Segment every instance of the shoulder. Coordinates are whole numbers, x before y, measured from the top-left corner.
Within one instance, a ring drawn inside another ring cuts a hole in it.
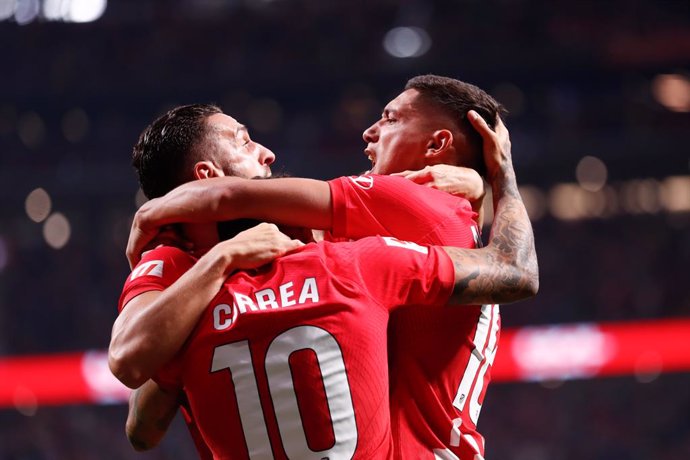
[[[415,186],[417,185],[401,177],[372,174],[366,174],[362,175],[342,176],[328,182],[331,184],[337,184],[343,187],[350,188],[355,190],[368,191],[383,189],[393,186],[400,186],[405,187],[410,186]]]
[[[176,272],[181,270],[185,271],[195,263],[197,259],[188,253],[176,247],[168,246],[160,246],[152,250],[146,252],[142,255],[142,259],[132,271],[128,281],[145,276],[154,276],[163,277],[165,272],[173,271]]]

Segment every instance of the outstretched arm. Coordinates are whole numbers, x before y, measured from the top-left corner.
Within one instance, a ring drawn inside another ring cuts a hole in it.
[[[151,200],[143,205],[136,213],[133,221],[126,252],[131,267],[137,264],[145,247],[153,240],[163,226],[173,223],[205,223],[247,218],[278,223],[288,226],[318,229],[330,229],[332,221],[331,195],[328,183],[323,181],[299,178],[284,178],[265,180],[244,179],[237,177],[219,177],[194,181],[183,184],[162,197]]]
[[[467,117],[483,138],[484,159],[486,163],[488,180],[492,188],[495,213],[488,245],[484,248],[471,250],[448,247],[444,248],[453,261],[455,269],[455,286],[452,299],[457,302],[474,304],[487,303],[507,303],[533,296],[537,293],[539,284],[537,259],[532,228],[526,209],[519,193],[511,158],[510,143],[507,130],[500,120],[494,133],[488,126],[484,120],[472,110]]]

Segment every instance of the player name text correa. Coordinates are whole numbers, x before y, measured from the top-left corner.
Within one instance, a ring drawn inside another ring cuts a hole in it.
[[[310,303],[317,303],[319,299],[319,293],[315,277],[303,279],[298,295],[295,283],[291,281],[280,285],[277,289],[267,288],[257,291],[251,295],[247,295],[235,292],[231,293],[234,299],[232,307],[226,303],[216,305],[213,309],[213,322],[215,330],[224,330],[230,327],[237,319],[238,315],[250,312],[284,308]]]

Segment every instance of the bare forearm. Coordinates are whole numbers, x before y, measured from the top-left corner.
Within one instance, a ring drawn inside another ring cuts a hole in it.
[[[518,190],[513,168],[505,167],[490,178],[494,197],[495,214],[487,247],[472,251],[455,248],[445,248],[453,260],[456,273],[456,284],[453,295],[454,301],[474,304],[483,303],[508,303],[524,299],[535,295],[538,289],[538,268],[533,233],[530,221]]]
[[[236,269],[249,269],[261,266],[304,245],[299,241],[295,240],[280,232],[275,225],[263,223],[238,234],[229,240],[217,244],[172,285],[163,291],[149,291],[135,297],[128,302],[114,324],[109,352],[109,364],[114,375],[127,386],[134,388],[139,386],[175,355],[192,331],[207,306],[219,290],[229,274]]]
[[[154,206],[143,207],[138,217],[147,225],[154,225],[158,226],[175,222],[203,223],[248,218],[264,220],[287,225],[326,229],[330,229],[330,190],[327,183],[311,179],[295,178],[285,178],[266,180],[245,179],[234,177],[223,177],[191,182],[179,187],[157,201]]]
[[[175,283],[164,291],[159,292],[145,293],[131,301],[134,305],[127,305],[114,324],[109,351],[109,362],[113,374],[126,385],[135,389],[148,379],[180,349],[198,321],[205,308],[220,288],[227,275],[226,268],[228,264],[221,259],[210,257],[204,257]]]
[[[126,434],[133,448],[138,451],[148,450],[158,445],[168,428],[178,409],[177,395],[166,392],[159,388],[155,382],[149,380],[140,388],[131,393],[129,403],[129,411],[126,426]]]

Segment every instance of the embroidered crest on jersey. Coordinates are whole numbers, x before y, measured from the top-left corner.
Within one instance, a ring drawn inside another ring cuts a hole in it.
[[[365,190],[370,190],[373,186],[374,178],[370,176],[359,176],[355,177],[350,175],[349,179],[355,184],[361,188]]]
[[[164,264],[163,260],[154,260],[146,262],[135,268],[132,272],[130,276],[130,280],[133,280],[139,277],[144,276],[152,276],[163,277],[163,268]]]

